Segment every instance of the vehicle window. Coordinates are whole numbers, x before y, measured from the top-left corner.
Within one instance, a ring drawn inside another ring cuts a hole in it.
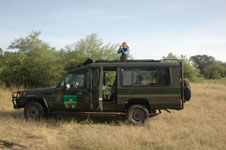
[[[170,84],[170,78],[169,69],[167,68],[146,68],[144,69],[122,69],[122,86],[148,86],[146,87],[153,86],[166,86]]]
[[[122,76],[123,74],[122,79],[123,77],[122,84],[124,86],[132,86],[132,71],[130,70],[122,70]]]
[[[64,85],[64,78],[60,83],[60,87],[64,87],[65,83]]]
[[[156,70],[138,70],[133,72],[134,76],[133,81],[133,85],[138,86],[148,86],[155,85],[157,80]]]
[[[66,84],[70,84],[70,87],[73,88],[85,88],[86,84],[86,74],[67,74],[65,77],[65,81],[62,81],[61,85],[59,86],[64,86]]]

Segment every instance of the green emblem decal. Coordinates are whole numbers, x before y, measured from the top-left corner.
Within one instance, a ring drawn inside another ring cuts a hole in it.
[[[64,108],[77,108],[77,96],[75,95],[64,95]]]

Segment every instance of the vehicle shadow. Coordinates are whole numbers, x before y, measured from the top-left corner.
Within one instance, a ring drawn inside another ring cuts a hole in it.
[[[119,125],[123,122],[125,122],[125,117],[123,116],[103,116],[85,115],[81,116],[79,115],[49,115],[44,119],[40,121],[43,121],[50,124],[57,123],[61,123],[75,121],[76,123],[83,124],[104,124]],[[3,119],[17,119],[26,121],[25,120],[24,115],[22,110],[15,110],[17,111],[11,110],[0,110],[0,118]],[[39,122],[39,121],[40,120],[36,121]]]
[[[80,124],[104,124],[119,125],[124,122],[125,122],[125,116],[110,116],[88,115],[51,115],[47,117],[46,120],[53,120],[63,122],[74,121]]]

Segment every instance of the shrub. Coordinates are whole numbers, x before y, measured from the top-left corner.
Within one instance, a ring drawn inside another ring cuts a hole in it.
[[[204,74],[205,78],[210,79],[219,79],[226,76],[226,69],[223,65],[219,64],[215,64],[207,66],[204,70]]]
[[[177,59],[181,61],[182,61],[184,70],[184,77],[189,79],[191,81],[197,80],[196,79],[199,74],[199,70],[196,67],[191,65],[191,63],[189,59],[187,59],[187,57],[183,55],[179,56],[179,57],[173,54],[174,53],[169,53],[168,55],[163,57],[165,59]]]

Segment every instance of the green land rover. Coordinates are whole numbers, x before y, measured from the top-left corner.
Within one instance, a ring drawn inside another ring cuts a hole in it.
[[[173,109],[178,110],[182,110],[186,101],[190,100],[191,96],[191,88],[188,80],[184,79],[182,62],[173,60],[129,60],[125,62],[117,61],[95,61],[88,59],[87,61],[77,66],[66,68],[68,72],[59,83],[56,87],[35,89],[13,92],[12,95],[12,101],[15,109],[24,108],[24,115],[26,119],[39,119],[51,114],[70,114],[74,115],[85,114],[112,115],[125,115],[131,123],[136,124],[144,122],[149,116],[158,114],[163,110]]]

